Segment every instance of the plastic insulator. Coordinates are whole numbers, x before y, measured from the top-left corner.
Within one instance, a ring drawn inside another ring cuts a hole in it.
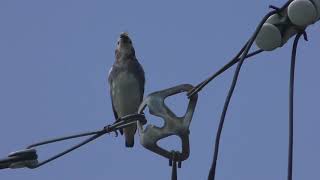
[[[314,4],[317,10],[317,15],[318,13],[317,20],[319,20],[320,18],[320,0],[311,0]]]
[[[314,23],[317,19],[318,15],[317,9],[314,3],[309,0],[293,0],[288,7],[288,15],[291,22],[296,25],[299,26],[305,27],[309,25]]]
[[[271,51],[281,46],[282,44],[282,36],[280,30],[274,25],[269,23],[265,23],[261,29],[259,33],[256,38],[256,45],[260,48],[265,51]]]

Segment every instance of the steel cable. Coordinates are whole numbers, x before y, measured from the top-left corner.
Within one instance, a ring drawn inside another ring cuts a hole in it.
[[[290,74],[289,93],[289,138],[288,157],[288,171],[287,178],[288,180],[292,180],[293,162],[293,137],[294,119],[294,89],[295,73],[296,55],[298,43],[302,33],[298,33],[295,38],[292,49],[291,61]]]
[[[213,180],[215,179],[217,160],[218,159],[220,140],[222,131],[226,115],[232,96],[235,89],[240,72],[241,68],[248,53],[252,45],[262,26],[269,17],[277,12],[278,11],[272,11],[267,14],[259,24],[255,31],[253,35],[246,46],[244,51],[239,61],[233,77],[233,79],[226,99],[224,105],[220,120],[215,142],[213,159],[212,164],[209,171],[208,180]]]

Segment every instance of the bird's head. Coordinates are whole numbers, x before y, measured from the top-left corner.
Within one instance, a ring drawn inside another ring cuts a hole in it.
[[[129,36],[128,33],[124,32],[125,33],[121,33],[119,38],[117,42],[115,53],[116,54],[116,58],[119,62],[119,60],[135,58],[135,51],[133,46],[132,41]]]

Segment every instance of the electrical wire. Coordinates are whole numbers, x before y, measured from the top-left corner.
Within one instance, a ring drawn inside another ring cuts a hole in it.
[[[196,86],[187,94],[188,98],[190,98],[194,95],[201,91],[204,87],[217,77],[233,66],[234,64],[238,63],[240,59],[239,58],[240,56],[243,52],[247,44],[246,42],[246,45],[240,50],[236,56],[220,69],[215,73],[211,76],[202,82],[200,83]],[[262,49],[260,49],[248,54],[245,58],[246,59],[252,57],[261,53],[264,52]]]
[[[147,120],[145,118],[144,114],[131,114],[120,118],[114,123],[110,125],[105,126],[102,130],[89,132],[85,133],[76,134],[76,135],[62,137],[36,143],[28,146],[25,150],[19,151],[13,155],[9,155],[9,157],[4,159],[0,159],[0,169],[10,168],[11,164],[18,162],[22,163],[26,161],[31,160],[36,161],[37,157],[35,149],[31,149],[35,152],[31,155],[27,151],[32,148],[58,142],[67,140],[92,135],[89,138],[75,145],[70,148],[51,157],[39,163],[31,164],[26,164],[23,166],[33,169],[37,168],[52,161],[69,153],[96,139],[108,133],[113,132],[117,134],[117,130],[130,126],[134,124],[138,121],[142,124],[146,124]],[[22,154],[26,154],[27,152],[28,156],[22,156]]]
[[[292,49],[291,61],[290,74],[289,93],[289,138],[288,157],[288,169],[287,180],[292,180],[293,162],[293,142],[294,134],[293,136],[294,120],[294,89],[295,73],[296,55],[298,43],[302,33],[298,33],[295,38],[294,41]]]
[[[174,161],[172,165],[172,169],[171,180],[177,180],[177,162]]]
[[[275,14],[280,12],[289,6],[289,4],[294,0],[289,0],[280,8],[275,8],[275,6],[269,6],[275,10],[270,12],[263,18],[263,19],[258,26],[255,31],[253,35],[249,41],[246,45],[245,49],[238,63],[238,65],[235,71],[232,83],[227,96],[225,102],[221,116],[218,129],[217,131],[215,143],[214,150],[213,160],[211,165],[208,177],[208,180],[214,180],[215,178],[217,162],[219,151],[220,140],[225,118],[231,98],[233,94],[238,78],[241,68],[246,57],[255,39],[263,25],[269,17]]]
[[[214,79],[231,67],[235,64],[240,61],[239,57],[241,56],[245,49],[248,43],[249,42],[247,42],[233,59],[230,61],[214,74],[194,87],[191,91],[187,93],[188,98],[191,98],[193,95],[198,93],[199,92],[208,84]],[[277,12],[279,12],[283,10],[289,6],[289,4],[294,0],[288,0],[281,8],[275,7],[277,6],[270,5],[269,8],[271,8],[275,10]],[[252,57],[263,52],[264,51],[260,49],[260,50],[255,51],[246,55],[244,59],[246,59],[250,57]]]
[[[69,153],[72,151],[73,151],[90,142],[96,139],[105,134],[106,134],[106,132],[102,132],[102,133],[97,134],[76,145],[56,155],[42,162],[37,164],[38,165],[28,167],[28,168],[33,169],[37,168],[52,161]]]
[[[232,96],[235,89],[240,72],[241,68],[248,53],[253,43],[261,28],[266,21],[269,17],[277,12],[278,11],[272,11],[267,14],[259,24],[255,31],[253,35],[246,46],[244,51],[239,61],[236,69],[234,75],[227,97],[224,104],[223,110],[221,116],[217,133],[215,142],[213,159],[211,167],[209,172],[208,179],[209,180],[214,180],[215,178],[217,161],[218,157],[220,141],[222,131],[226,115]]]
[[[98,130],[100,131],[95,131],[91,132],[83,133],[75,135],[63,137],[49,140],[33,144],[28,146],[27,149],[29,149],[35,147],[44,145],[53,143],[61,141],[63,141],[76,138],[88,136],[93,135],[99,134],[100,133],[104,131],[102,130]]]

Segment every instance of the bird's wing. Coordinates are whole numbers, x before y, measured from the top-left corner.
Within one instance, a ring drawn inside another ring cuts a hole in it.
[[[114,77],[118,72],[117,68],[112,67],[109,72],[108,79],[110,89],[110,93],[112,108],[114,115],[116,121],[117,121],[119,117],[115,109],[113,99],[112,90],[111,86],[112,88],[112,82]],[[123,134],[123,129],[118,130],[120,131],[121,135]]]
[[[116,122],[118,119],[118,115],[115,109],[113,101],[112,91],[110,89],[110,94],[112,106],[112,108],[115,118]],[[119,129],[121,135],[123,135],[123,129]]]
[[[112,108],[115,118],[115,120],[118,120],[118,115],[115,109],[113,101],[112,90],[110,90],[110,94],[112,106]]]
[[[139,60],[135,60],[131,62],[133,63],[133,64],[132,68],[129,68],[129,71],[134,71],[131,73],[134,73],[137,77],[138,80],[139,78],[139,87],[141,91],[140,96],[140,102],[144,101],[143,100],[144,93],[145,81],[145,74],[143,69],[141,65],[138,61]]]

